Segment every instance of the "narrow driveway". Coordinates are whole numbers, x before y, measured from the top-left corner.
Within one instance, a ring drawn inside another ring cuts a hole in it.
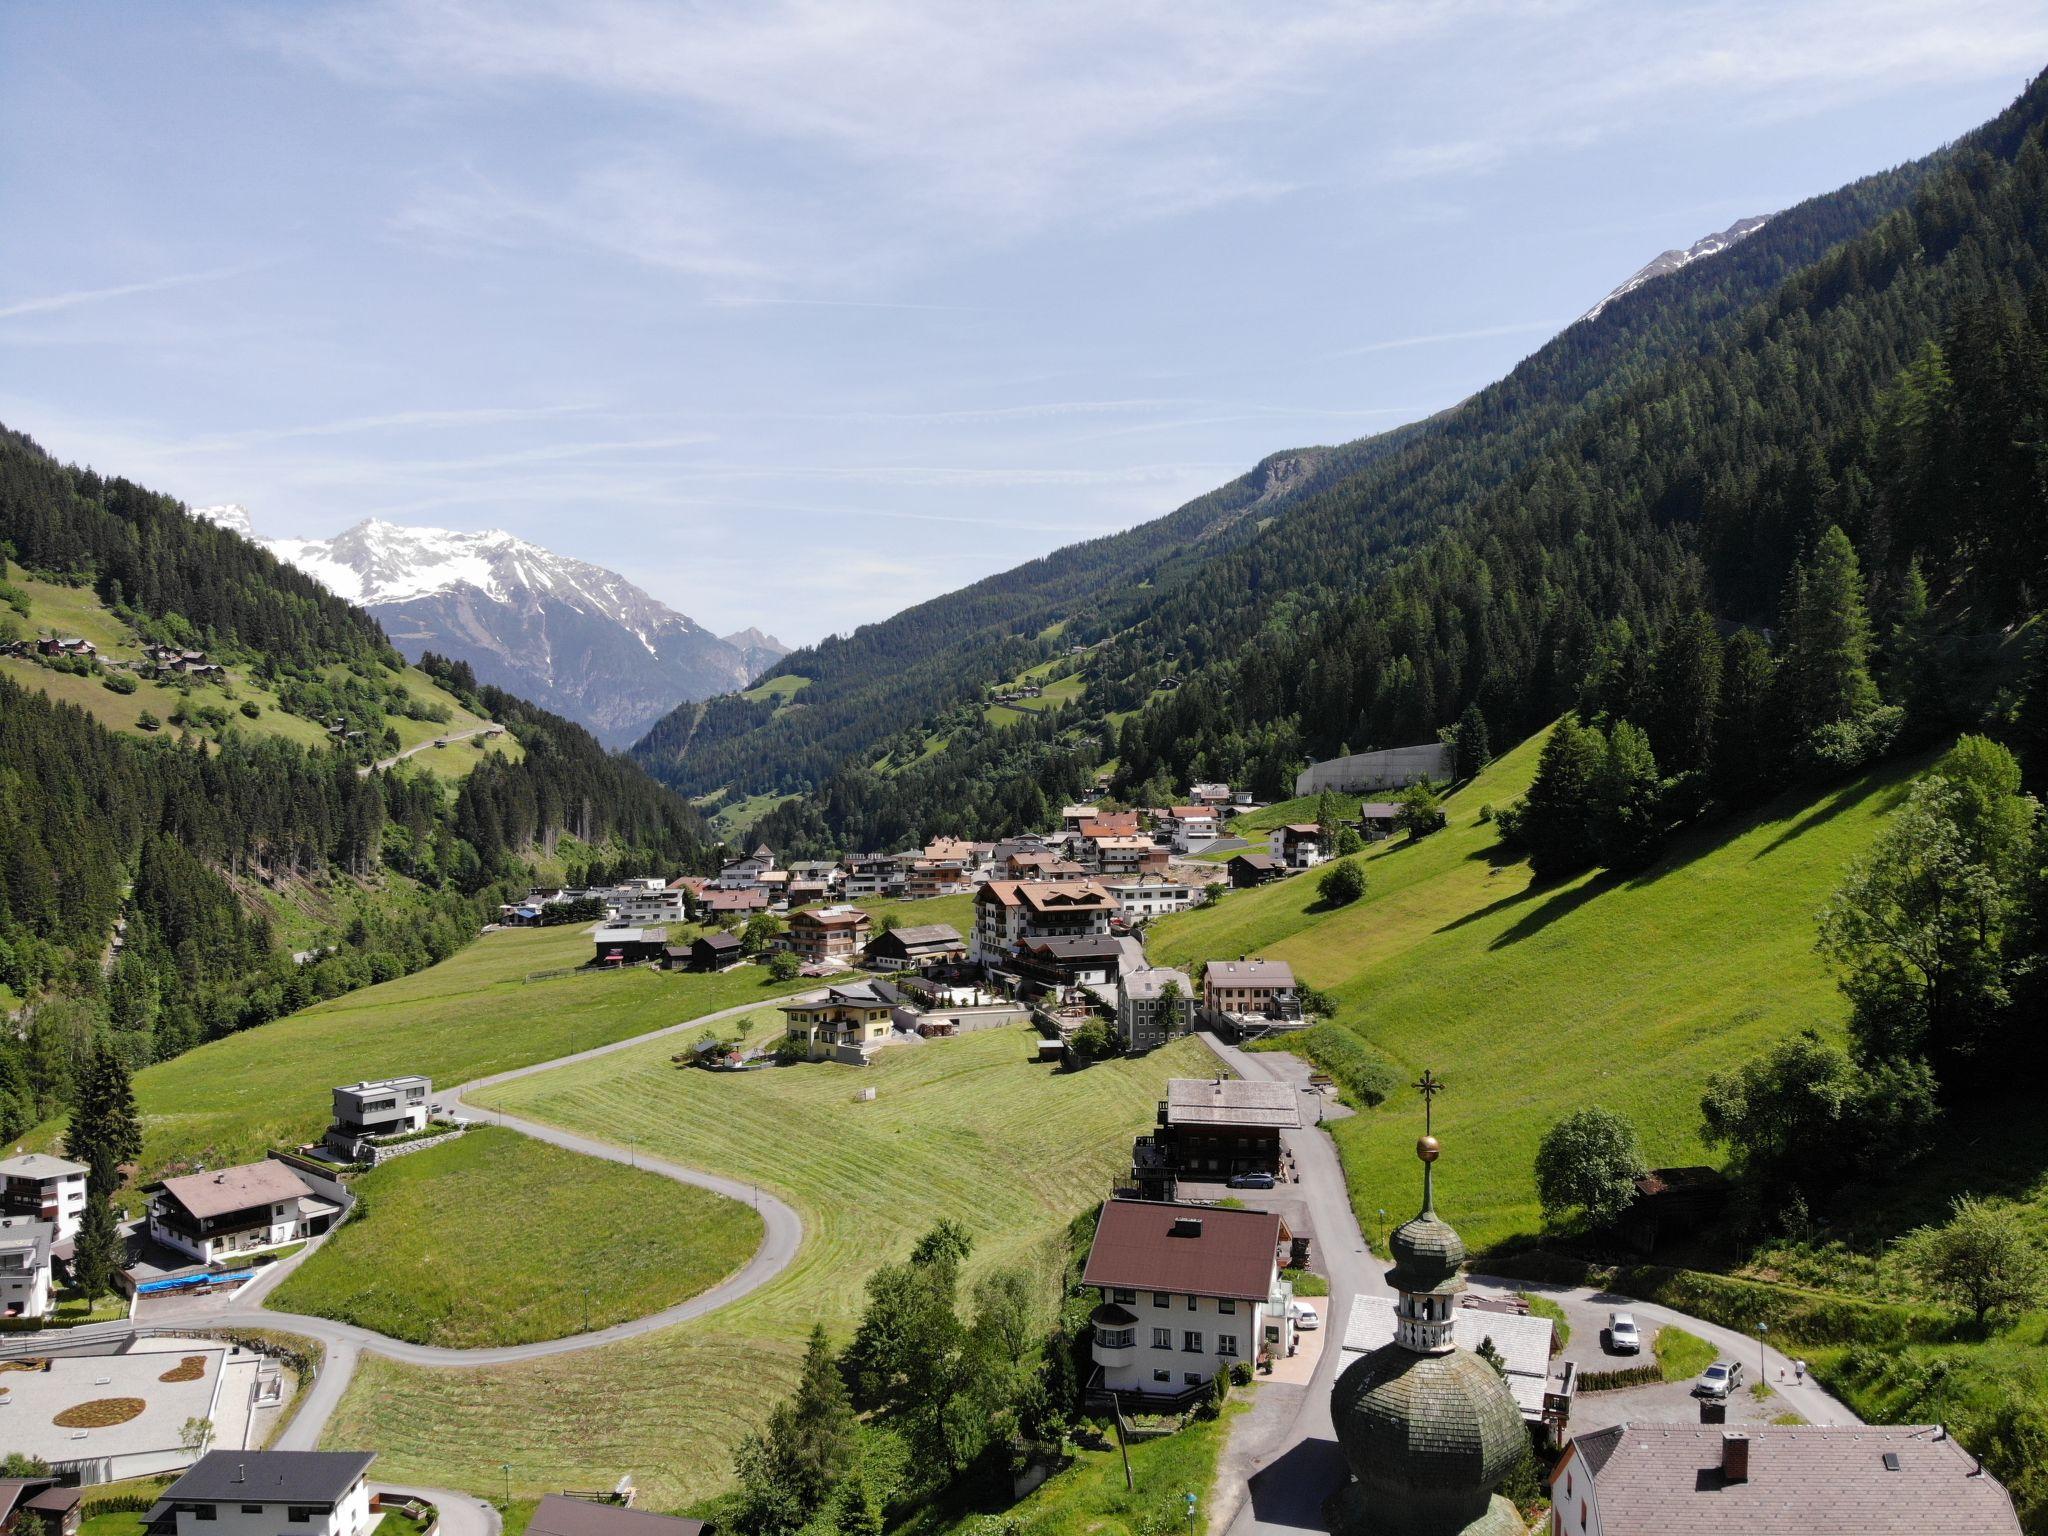
[[[1298,1171],[1297,1197],[1305,1204],[1314,1234],[1316,1267],[1328,1277],[1330,1294],[1322,1304],[1324,1337],[1321,1358],[1306,1385],[1270,1382],[1255,1388],[1253,1409],[1235,1422],[1219,1468],[1217,1494],[1211,1505],[1210,1532],[1242,1536],[1325,1528],[1321,1511],[1326,1496],[1340,1486],[1346,1473],[1330,1415],[1331,1390],[1345,1360],[1341,1345],[1353,1296],[1363,1293],[1389,1294],[1381,1262],[1369,1253],[1354,1213],[1336,1146],[1324,1131],[1312,1123],[1282,1136]],[[1286,1082],[1306,1091],[1309,1068],[1298,1058],[1285,1053],[1241,1051],[1205,1033],[1200,1038],[1227,1067],[1246,1079]],[[1312,1118],[1315,1100],[1303,1091],[1303,1107]]]
[[[390,768],[399,762],[443,744],[451,744],[503,728],[496,725],[487,725],[466,731],[446,734],[426,740],[415,746],[389,757],[377,760],[357,770],[360,776],[366,776],[371,772]]]

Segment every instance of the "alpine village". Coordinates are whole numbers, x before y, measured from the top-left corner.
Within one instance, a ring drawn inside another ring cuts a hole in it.
[[[1743,224],[1624,287],[1457,404],[1340,445],[1281,451],[1186,505],[789,651],[772,643],[626,741],[523,695],[504,657],[545,641],[431,642],[232,516],[0,434],[0,1536],[1250,1536],[1657,1536],[2048,1532],[2048,475],[2048,76],[1932,152]],[[640,509],[620,508],[610,547],[630,567]],[[36,392],[28,349],[6,399]]]

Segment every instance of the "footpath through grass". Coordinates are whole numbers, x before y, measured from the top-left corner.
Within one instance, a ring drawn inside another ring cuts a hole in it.
[[[732,1450],[793,1382],[807,1331],[819,1321],[843,1343],[864,1304],[864,1281],[879,1265],[899,1259],[941,1215],[968,1223],[977,1238],[967,1280],[991,1265],[1052,1266],[1071,1218],[1103,1198],[1171,1077],[1210,1071],[1212,1059],[1198,1041],[1064,1075],[1032,1062],[1035,1033],[1019,1027],[885,1050],[870,1068],[817,1064],[727,1075],[674,1068],[668,1041],[528,1078],[478,1095],[483,1103],[645,1149],[672,1160],[759,1182],[789,1201],[805,1220],[806,1238],[792,1267],[763,1290],[703,1320],[602,1349],[524,1365],[457,1371],[418,1370],[368,1356],[327,1430],[325,1444],[379,1448],[382,1476],[497,1493],[509,1461],[514,1493],[609,1485],[631,1471],[654,1509],[677,1509],[728,1484]]]
[[[555,1338],[647,1315],[696,1295],[739,1269],[759,1246],[764,1225],[751,1207],[652,1173],[587,1157],[495,1127],[479,1126],[460,1138],[390,1162],[356,1181],[367,1213],[350,1221],[289,1277],[270,1299],[278,1309],[335,1318],[418,1343],[473,1349]]]
[[[219,1166],[260,1157],[271,1146],[314,1140],[328,1122],[331,1086],[394,1075],[425,1073],[440,1087],[547,1060],[742,1004],[763,1002],[816,983],[775,984],[761,966],[706,976],[632,969],[525,983],[528,973],[581,964],[592,952],[592,941],[578,927],[494,931],[429,969],[321,1003],[283,1019],[212,1042],[137,1074],[134,1085],[145,1128],[144,1177],[176,1158]]]
[[[1315,876],[1227,895],[1220,905],[1161,920],[1149,938],[1154,959],[1198,968],[1208,958],[1249,954],[1290,961],[1301,978],[1333,994],[1338,1020],[1392,1061],[1405,1083],[1430,1066],[1450,1085],[1435,1106],[1444,1152],[1436,1177],[1439,1202],[1475,1251],[1538,1227],[1531,1163],[1542,1131],[1571,1106],[1598,1102],[1635,1120],[1652,1165],[1710,1161],[1699,1139],[1699,1097],[1708,1076],[1807,1026],[1838,1030],[1846,1010],[1814,947],[1814,914],[1873,837],[1923,760],[1897,763],[1815,795],[1788,794],[1743,818],[1679,839],[1655,867],[1636,877],[1593,875],[1540,886],[1477,817],[1482,803],[1504,804],[1527,789],[1542,738],[1521,745],[1448,800],[1449,828],[1417,844],[1398,838],[1358,856],[1370,879],[1367,897],[1348,908],[1319,910]],[[1407,1095],[1333,1126],[1362,1225],[1375,1244],[1414,1207],[1416,1109]]]

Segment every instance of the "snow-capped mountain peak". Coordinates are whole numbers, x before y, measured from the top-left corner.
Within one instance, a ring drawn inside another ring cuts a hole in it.
[[[1753,233],[1767,222],[1769,215],[1741,218],[1723,231],[1703,237],[1686,248],[1665,251],[1644,266],[1580,317],[1583,321],[1597,318],[1607,306],[1651,280],[1678,270],[1697,260],[1718,254]]]
[[[398,647],[414,659],[427,650],[469,661],[480,677],[575,717],[610,743],[623,745],[678,703],[745,686],[787,649],[756,629],[722,640],[613,571],[551,551],[504,530],[471,531],[402,525],[371,517],[328,539],[257,538],[248,512],[237,505],[196,509],[193,514],[240,533],[377,617]]]

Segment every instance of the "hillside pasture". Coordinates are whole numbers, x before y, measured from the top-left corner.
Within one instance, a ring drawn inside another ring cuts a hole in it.
[[[710,1318],[592,1352],[518,1366],[448,1372],[416,1369],[368,1357],[326,1433],[326,1444],[378,1446],[383,1476],[496,1491],[509,1461],[514,1492],[605,1485],[631,1470],[653,1509],[674,1509],[726,1485],[735,1444],[792,1383],[806,1333],[816,1320],[843,1343],[860,1311],[867,1275],[906,1252],[941,1215],[965,1222],[977,1237],[968,1279],[994,1265],[1027,1265],[1051,1278],[1067,1224],[1108,1192],[1110,1178],[1127,1165],[1131,1138],[1150,1124],[1166,1078],[1213,1070],[1198,1041],[1064,1075],[1030,1060],[1035,1034],[1020,1027],[888,1049],[867,1069],[820,1064],[727,1075],[675,1068],[667,1041],[483,1091],[480,1102],[768,1186],[799,1209],[807,1234],[794,1265],[767,1287]]]

